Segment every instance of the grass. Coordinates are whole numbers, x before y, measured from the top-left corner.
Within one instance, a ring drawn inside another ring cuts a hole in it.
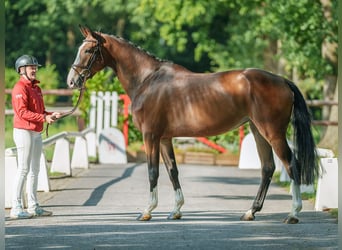
[[[48,133],[49,131],[49,137],[64,131],[78,131],[78,128],[76,118],[72,116],[71,116],[64,119],[62,119],[49,126]],[[13,116],[6,116],[5,119],[5,147],[7,148],[11,147],[15,147],[15,144],[13,140]],[[44,125],[44,129],[42,132],[42,136],[43,140],[47,138],[46,133],[46,122]]]
[[[48,175],[50,178],[56,178],[65,177],[66,176],[65,173],[55,172],[50,172],[49,170]]]
[[[333,218],[338,219],[338,208],[333,209],[329,210],[329,212]]]
[[[64,119],[60,120],[49,126],[49,137],[64,131],[78,131],[78,128],[76,118],[71,116]],[[13,116],[6,116],[5,119],[5,148],[14,147],[15,147],[15,144],[13,140]],[[46,155],[47,160],[51,160],[53,154],[54,146],[48,146],[43,149]],[[44,129],[42,132],[42,138],[43,140],[47,138],[46,133],[46,124],[44,124]]]

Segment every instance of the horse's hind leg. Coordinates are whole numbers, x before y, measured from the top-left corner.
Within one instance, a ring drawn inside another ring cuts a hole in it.
[[[274,151],[282,162],[292,180],[291,179],[292,201],[292,208],[290,214],[284,219],[284,223],[291,224],[295,224],[299,222],[298,215],[302,208],[302,203],[300,187],[299,182],[300,184],[300,168],[294,155],[288,145],[286,139],[280,140],[273,142],[273,147]]]
[[[246,220],[253,220],[255,212],[260,211],[262,207],[266,194],[267,190],[272,178],[275,167],[274,163],[273,156],[272,148],[284,165],[291,178],[298,178],[299,173],[298,172],[299,167],[293,153],[291,151],[286,140],[286,131],[284,128],[283,133],[279,133],[279,129],[277,135],[278,136],[273,136],[271,140],[271,144],[268,143],[260,133],[252,122],[249,122],[256,141],[259,156],[261,161],[262,167],[262,181],[259,190],[252,207],[246,214],[240,218]],[[297,182],[292,180],[291,186],[292,190],[292,209],[289,215],[285,218],[284,222],[288,224],[295,224],[299,222],[297,215],[301,211],[302,207],[302,203],[299,184],[295,184],[299,182]]]
[[[258,154],[260,158],[262,171],[262,177],[260,186],[256,197],[253,203],[252,208],[245,213],[240,219],[248,221],[255,219],[255,213],[261,210],[272,178],[275,168],[272,149],[271,145],[269,144],[259,132],[255,126],[251,121],[250,126],[254,136],[256,142]]]
[[[161,142],[160,146],[161,152],[162,157],[171,181],[172,182],[175,193],[175,206],[173,210],[168,217],[168,219],[180,219],[182,215],[180,211],[180,209],[184,203],[184,199],[182,191],[180,185],[178,177],[178,171],[175,158],[174,152],[173,150],[172,139],[162,139]]]

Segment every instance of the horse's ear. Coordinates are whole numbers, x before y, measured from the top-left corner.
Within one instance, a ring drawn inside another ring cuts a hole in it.
[[[99,33],[93,31],[89,28],[88,27],[79,25],[79,28],[84,37],[84,38],[88,38],[87,37],[89,34],[94,38],[101,44],[102,44],[106,41],[105,40]]]
[[[91,32],[92,37],[96,39],[99,43],[100,44],[106,43],[105,42],[106,40],[102,37],[100,33],[92,31]]]
[[[81,25],[79,25],[79,28],[81,32],[84,37],[85,39],[91,31],[89,28]]]

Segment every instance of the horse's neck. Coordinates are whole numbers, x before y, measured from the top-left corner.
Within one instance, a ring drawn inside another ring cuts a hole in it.
[[[131,98],[135,91],[144,81],[150,74],[156,70],[160,63],[158,60],[150,56],[146,53],[136,48],[132,45],[128,43],[119,41],[113,38],[115,45],[107,50],[115,63],[111,66],[116,73],[118,78],[126,92]]]

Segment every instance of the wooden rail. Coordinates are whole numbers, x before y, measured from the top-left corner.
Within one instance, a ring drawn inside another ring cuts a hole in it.
[[[48,95],[67,96],[72,96],[75,90],[71,89],[51,89],[49,90],[43,90],[42,89],[43,95]],[[307,105],[310,107],[332,106],[334,106],[338,105],[338,102],[334,101],[316,100],[306,100]],[[338,121],[317,120],[312,121],[313,126],[314,125],[327,126],[338,126]],[[13,111],[11,110],[6,110],[5,113],[7,115],[13,115]],[[5,94],[11,94],[12,89],[5,89]],[[80,115],[80,111],[76,111],[73,115],[79,116]],[[124,94],[119,97],[123,99]],[[65,110],[70,109],[70,107],[66,107]],[[59,106],[59,110],[60,112],[60,108]],[[51,108],[48,109],[51,110]]]
[[[75,90],[71,89],[52,89],[48,90],[42,90],[43,95],[49,95],[66,96],[72,96]],[[12,90],[13,89],[5,89],[5,94],[11,94]]]

